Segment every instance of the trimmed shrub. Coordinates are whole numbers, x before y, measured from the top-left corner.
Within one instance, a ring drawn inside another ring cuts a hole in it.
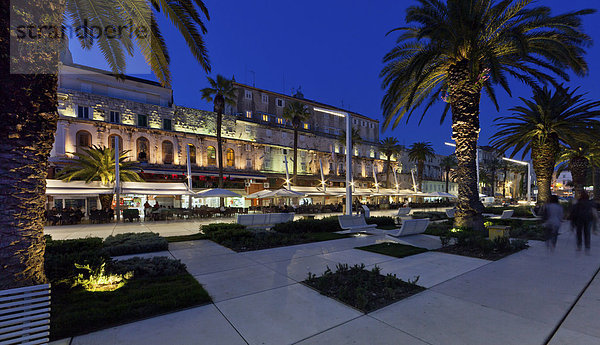
[[[125,255],[161,251],[168,250],[168,244],[167,240],[161,237],[156,233],[146,232],[141,233],[125,233],[107,237],[104,242],[104,250],[112,256]]]
[[[86,270],[78,269],[74,264],[87,265],[93,269],[98,269],[104,264],[111,261],[110,256],[102,250],[102,238],[90,238],[66,240],[52,240],[48,236],[46,239],[46,249],[44,257],[44,266],[47,278],[52,284],[67,283],[76,277],[80,274],[87,274]]]
[[[119,260],[115,261],[109,266],[109,272],[122,275],[132,271],[134,279],[177,275],[186,273],[186,266],[179,260],[175,260],[165,257],[141,258],[135,257],[125,260]]]
[[[276,224],[273,228],[273,230],[280,233],[293,234],[309,233],[330,232],[334,232],[342,230],[339,224],[338,220],[336,216],[332,217],[326,217],[322,219],[302,219],[294,221],[283,223]]]
[[[432,221],[442,220],[448,218],[445,212],[431,211],[426,212],[420,211],[416,211],[418,212],[413,212],[412,217],[412,218],[417,219],[421,219],[428,218]]]
[[[202,225],[200,229],[200,232],[206,235],[210,235],[211,233],[218,232],[224,230],[230,230],[245,229],[245,226],[239,224],[233,223],[214,223],[212,224]]]

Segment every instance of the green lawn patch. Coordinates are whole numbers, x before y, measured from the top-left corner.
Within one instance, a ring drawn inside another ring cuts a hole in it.
[[[52,286],[52,294],[51,332],[50,336],[52,340],[83,334],[137,320],[210,302],[211,300],[208,294],[196,280],[188,273],[170,276],[150,278],[129,281],[122,287],[114,291],[104,292],[89,292],[80,287],[76,288],[70,288],[65,285]]]
[[[407,245],[398,243],[387,242],[367,246],[359,247],[355,248],[358,249],[381,254],[395,257],[400,258],[421,253],[426,252],[428,249]]]
[[[385,276],[380,274],[381,269],[377,266],[370,270],[366,270],[364,264],[350,267],[346,264],[339,264],[334,273],[328,268],[320,278],[310,272],[308,278],[303,283],[317,290],[322,294],[336,299],[366,313],[373,311],[422,291],[426,289],[416,284],[417,278],[412,282],[406,282],[399,279],[394,275],[389,274]]]
[[[171,243],[188,241],[199,240],[204,240],[209,239],[206,235],[199,232],[194,234],[189,235],[171,236],[164,237],[167,241],[167,242]]]

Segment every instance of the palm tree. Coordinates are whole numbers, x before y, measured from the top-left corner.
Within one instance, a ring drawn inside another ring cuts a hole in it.
[[[599,164],[600,153],[597,148],[585,142],[580,141],[578,142],[573,142],[567,145],[563,146],[557,161],[558,161],[558,167],[557,174],[559,174],[565,170],[569,170],[572,175],[572,180],[574,187],[574,198],[577,199],[581,196],[584,191],[585,184],[587,179],[587,173],[590,165],[598,166]]]
[[[584,94],[576,94],[577,88],[570,92],[568,88],[559,87],[553,92],[545,87],[540,90],[534,90],[533,99],[520,98],[524,105],[511,108],[512,115],[497,118],[499,131],[492,136],[492,145],[504,152],[512,148],[511,158],[521,150],[523,158],[530,153],[537,180],[538,190],[537,204],[541,204],[547,202],[551,194],[551,183],[560,147],[568,141],[583,140],[593,140],[595,133],[591,128],[600,124],[597,118],[600,114],[600,101],[591,101],[583,99]]]
[[[408,156],[410,161],[417,162],[417,180],[418,190],[422,192],[422,185],[424,170],[424,164],[427,159],[435,157],[436,156],[430,142],[416,142],[411,145],[408,150]]]
[[[225,108],[225,104],[235,105],[237,91],[233,84],[233,81],[226,78],[219,74],[217,74],[216,79],[206,76],[210,85],[211,86],[200,90],[202,99],[214,103],[214,111],[217,115],[216,127],[217,153],[219,176],[219,188],[223,188],[223,163],[221,130],[222,124],[222,115]],[[221,206],[223,206],[223,198],[221,198]]]
[[[0,289],[39,284],[46,281],[43,269],[43,257],[45,249],[43,234],[43,215],[46,203],[45,188],[49,155],[52,148],[58,119],[57,103],[57,87],[60,49],[66,42],[54,36],[48,39],[17,39],[15,31],[5,33],[0,43],[0,103],[0,141],[2,145],[0,156],[0,201],[3,207],[0,213],[0,261],[3,267],[0,271]],[[206,31],[201,14],[209,20],[208,11],[201,0],[186,2],[147,0],[101,0],[79,1],[71,0],[50,2],[41,0],[30,0],[3,6],[4,11],[0,19],[0,26],[4,28],[13,27],[20,24],[51,27],[45,32],[50,35],[54,34],[52,28],[60,29],[64,18],[70,18],[72,26],[92,32],[94,28],[103,28],[124,26],[144,29],[143,33],[135,35],[133,41],[127,33],[110,39],[105,34],[96,39],[93,35],[77,35],[83,47],[90,48],[97,44],[114,73],[118,75],[125,73],[125,53],[132,54],[136,44],[159,80],[166,86],[170,85],[169,58],[165,43],[156,21],[156,13],[163,13],[181,33],[195,58],[205,71],[210,71],[210,64],[202,36]],[[18,44],[25,49],[23,54],[11,54],[10,44]],[[11,61],[19,69],[11,71]]]
[[[445,174],[445,192],[448,193],[449,191],[449,186],[450,174],[453,169],[455,169],[457,164],[456,159],[454,154],[444,157],[440,162],[440,167],[444,170]]]
[[[354,148],[356,144],[360,143],[362,140],[359,130],[356,128],[352,128],[351,133],[351,139],[352,147]],[[338,143],[343,146],[345,147],[346,145],[346,132],[345,130],[341,130],[340,134],[338,137]]]
[[[492,86],[499,83],[510,95],[508,76],[537,89],[539,83],[556,83],[554,74],[568,81],[568,69],[582,76],[588,69],[584,57],[584,46],[592,40],[583,33],[581,17],[595,10],[585,10],[552,16],[548,7],[528,7],[533,0],[508,0],[497,2],[493,0],[418,0],[419,4],[408,8],[405,20],[408,24],[390,32],[400,31],[396,46],[384,58],[385,65],[380,74],[383,79],[382,87],[387,91],[381,103],[385,117],[384,128],[391,124],[395,127],[405,115],[408,119],[417,108],[423,105],[422,119],[430,107],[440,99],[447,103],[441,117],[442,122],[451,109],[453,138],[456,142],[457,174],[459,185],[458,208],[454,225],[483,230],[482,204],[479,200],[476,179],[476,153],[479,130],[479,106],[482,89],[486,92],[498,110],[495,92]]]
[[[386,156],[386,187],[390,189],[389,173],[391,169],[391,159],[392,155],[396,155],[397,159],[402,150],[402,146],[399,143],[397,139],[392,137],[388,137],[380,141],[380,149],[382,153]]]
[[[489,174],[491,189],[491,196],[496,197],[496,179],[498,171],[501,169],[501,160],[496,157],[492,157],[483,161],[483,167],[486,173]]]
[[[60,171],[57,177],[62,180],[68,181],[75,180],[83,180],[87,183],[94,181],[99,181],[104,185],[108,185],[115,182],[115,149],[93,145],[92,147],[82,149],[81,153],[77,152],[73,153],[74,157],[69,159],[64,169]],[[136,163],[128,160],[128,156],[129,150],[119,152],[119,171],[120,181],[127,182],[136,182],[143,181],[134,169]],[[100,194],[100,201],[103,209],[110,209],[114,194]]]
[[[283,117],[291,121],[294,130],[293,157],[293,184],[296,185],[297,183],[297,152],[298,134],[298,130],[304,121],[308,120],[310,118],[311,114],[306,105],[298,101],[294,101],[290,103],[289,102],[283,113]]]

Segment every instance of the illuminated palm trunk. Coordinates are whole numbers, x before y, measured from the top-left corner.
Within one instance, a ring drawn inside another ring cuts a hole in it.
[[[298,137],[298,133],[299,121],[295,118],[294,117],[293,124],[294,129],[293,150],[293,185],[297,185],[297,151]]]
[[[217,148],[218,170],[219,176],[218,187],[223,188],[224,179],[223,176],[223,161],[222,138],[221,134],[222,126],[222,114],[224,110],[225,100],[222,94],[217,94],[214,99],[214,110],[217,114],[216,136],[217,142]],[[224,198],[220,198],[220,206],[223,207],[224,205]]]
[[[424,161],[420,160],[417,163],[417,183],[418,191],[422,191],[422,186],[424,170]]]
[[[0,18],[2,30],[0,36],[0,99],[2,103],[0,110],[0,189],[0,270],[0,290],[38,284],[46,282],[44,271],[44,254],[45,250],[44,229],[45,194],[48,159],[54,140],[54,135],[58,118],[57,107],[58,53],[58,39],[44,40],[47,50],[38,50],[33,54],[19,56],[18,61],[35,65],[33,74],[13,74],[10,70],[10,53],[9,41],[16,37],[9,37],[9,19],[20,20],[25,23],[61,25],[64,8],[64,1],[52,1],[32,0],[26,3],[34,10],[16,11],[14,17],[10,19],[9,9],[16,4],[3,1]]]
[[[579,156],[577,156],[570,159],[569,164],[569,168],[571,172],[574,186],[574,198],[577,199],[583,194],[587,175],[588,163],[589,163],[587,158]]]
[[[484,231],[482,212],[483,212],[483,205],[480,201],[477,185],[477,175],[476,158],[477,142],[479,131],[479,108],[481,88],[470,76],[468,62],[464,60],[450,67],[448,73],[448,101],[451,105],[453,138],[456,144],[456,151],[457,167],[456,176],[458,183],[458,198],[457,211],[455,217],[455,226]]]
[[[536,140],[532,140],[532,150],[531,155],[533,168],[536,175],[538,191],[537,204],[540,205],[548,202],[551,195],[551,184],[559,148],[558,140],[555,136],[550,137],[543,143]]]

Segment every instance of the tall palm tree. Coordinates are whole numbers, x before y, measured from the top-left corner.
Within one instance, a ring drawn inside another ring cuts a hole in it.
[[[450,174],[452,170],[456,168],[457,164],[456,159],[454,154],[444,157],[440,162],[440,166],[443,170],[445,174],[445,192],[448,193],[449,191],[449,186]]]
[[[459,185],[459,194],[455,225],[483,230],[482,204],[479,200],[476,179],[476,153],[479,130],[479,106],[482,89],[486,92],[498,110],[495,92],[492,86],[499,83],[510,95],[509,76],[535,88],[541,83],[555,83],[555,75],[567,80],[569,69],[582,76],[588,69],[584,57],[584,46],[592,40],[583,33],[581,17],[595,10],[585,10],[552,16],[548,7],[530,7],[531,0],[518,1],[514,0],[497,1],[491,0],[417,0],[419,4],[408,8],[405,20],[408,24],[390,32],[400,32],[396,47],[384,56],[385,65],[381,72],[385,94],[382,104],[385,119],[384,128],[390,125],[396,126],[406,114],[407,120],[417,108],[423,105],[422,119],[431,105],[441,99],[447,103],[441,117],[442,122],[451,109],[453,138],[456,142],[457,174]]]
[[[216,79],[206,76],[211,87],[204,88],[200,90],[201,94],[201,98],[209,102],[213,102],[214,106],[214,111],[217,115],[216,127],[217,149],[217,153],[219,176],[219,188],[223,188],[223,170],[222,139],[221,135],[222,123],[222,115],[225,108],[225,104],[235,105],[236,99],[237,91],[233,84],[233,81],[226,78],[218,73]],[[223,206],[223,198],[221,198],[221,206]]]
[[[115,149],[93,145],[92,147],[82,149],[82,152],[73,153],[74,157],[68,159],[67,165],[60,172],[57,177],[62,180],[68,181],[75,180],[83,180],[87,183],[93,181],[99,181],[104,185],[108,185],[114,183],[116,178],[115,171]],[[138,182],[143,181],[135,169],[135,162],[129,161],[128,157],[129,150],[119,152],[119,173],[120,181],[127,182]],[[100,201],[103,209],[110,209],[114,194],[100,194]]]
[[[386,187],[390,189],[390,184],[389,175],[391,168],[391,158],[394,154],[397,158],[398,161],[398,155],[402,152],[402,147],[399,143],[397,139],[392,137],[388,137],[380,141],[380,149],[382,153],[386,156]]]
[[[422,192],[422,185],[424,170],[424,164],[427,159],[435,157],[436,156],[430,142],[415,142],[410,146],[408,150],[408,154],[409,160],[417,163],[417,180],[418,190]]]
[[[296,185],[297,183],[297,152],[298,134],[298,130],[304,121],[308,120],[311,116],[311,112],[309,110],[307,106],[302,103],[297,101],[293,101],[288,104],[283,113],[283,117],[291,121],[294,131],[293,154],[293,184]]]
[[[491,196],[495,197],[496,193],[496,186],[497,174],[501,167],[501,160],[496,157],[492,157],[483,161],[483,167],[485,171],[489,176],[490,183],[491,189]]]
[[[354,148],[356,144],[360,143],[362,140],[359,130],[356,128],[352,128],[351,133],[351,139],[352,147]],[[345,147],[346,145],[346,132],[345,130],[341,130],[340,134],[338,137],[338,142],[341,146]]]
[[[558,167],[557,174],[565,170],[569,170],[572,175],[572,180],[574,187],[574,198],[578,199],[583,193],[587,177],[588,168],[592,165],[598,166],[599,164],[600,153],[597,148],[583,141],[577,141],[564,146],[563,146],[557,161],[558,161]]]
[[[507,116],[502,116],[497,119],[498,132],[492,136],[492,145],[504,152],[513,148],[510,158],[521,150],[523,158],[530,153],[537,180],[538,190],[537,204],[541,204],[547,202],[551,194],[551,184],[560,146],[570,141],[583,140],[592,140],[596,134],[592,128],[599,125],[598,117],[600,113],[600,101],[590,101],[583,98],[584,94],[576,94],[577,88],[570,92],[568,88],[559,87],[553,92],[545,86],[542,90],[534,90],[533,99],[520,98],[523,104],[510,109],[514,114]]]
[[[66,42],[55,37],[34,40],[17,38],[17,30],[3,30],[0,37],[0,140],[2,144],[0,150],[0,202],[3,206],[0,212],[0,261],[4,267],[0,271],[0,289],[39,284],[46,281],[43,269],[43,257],[45,249],[43,234],[43,215],[46,201],[45,188],[49,155],[52,148],[58,119],[57,103],[57,88],[59,61],[59,52]],[[124,26],[143,29],[131,39],[127,33],[110,39],[106,34],[98,38],[82,35],[77,37],[84,48],[99,47],[115,75],[125,74],[125,54],[132,54],[136,44],[154,73],[163,85],[170,86],[169,59],[165,42],[157,25],[156,16],[160,13],[164,14],[182,34],[190,50],[203,69],[208,72],[211,68],[202,36],[206,31],[201,14],[208,19],[208,11],[201,0],[189,2],[149,0],[92,0],[88,1],[62,0],[50,2],[41,0],[30,0],[3,4],[0,16],[0,27],[5,28],[32,24],[60,29],[64,18],[69,18],[73,27],[81,28],[83,32],[91,33],[97,27],[104,28]],[[26,48],[20,53],[12,53],[10,43]],[[54,34],[53,30],[45,30],[48,35]]]

